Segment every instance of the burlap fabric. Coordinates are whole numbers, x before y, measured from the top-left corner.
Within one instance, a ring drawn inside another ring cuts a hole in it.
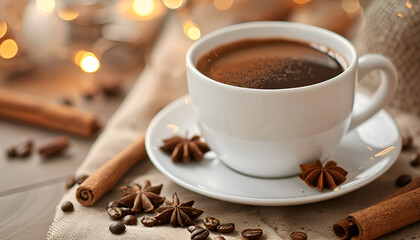
[[[405,0],[376,0],[371,2],[365,12],[365,27],[355,40],[357,46],[360,54],[369,53],[379,53],[388,57],[395,65],[399,74],[399,85],[394,99],[391,104],[396,107],[400,108],[420,114],[420,6],[419,1]],[[369,78],[367,86],[371,88],[376,88],[380,74],[372,74]]]
[[[409,173],[413,176],[418,176],[420,172],[409,166],[407,155],[402,157],[391,169],[377,180],[363,188],[341,197],[322,202],[299,206],[281,207],[258,207],[228,203],[206,197],[187,190],[177,185],[163,175],[147,160],[140,162],[127,174],[123,178],[117,186],[92,207],[85,207],[79,204],[75,197],[76,186],[69,190],[63,197],[57,207],[56,215],[48,233],[47,239],[150,239],[189,239],[189,232],[183,228],[175,228],[168,226],[160,226],[147,228],[140,224],[136,226],[128,226],[126,232],[122,235],[112,235],[108,229],[109,225],[113,222],[106,213],[106,204],[111,200],[115,200],[122,197],[118,186],[136,181],[141,184],[147,179],[154,184],[164,183],[162,194],[168,198],[176,191],[182,200],[196,200],[195,207],[204,210],[204,216],[214,216],[226,223],[231,222],[235,223],[237,230],[232,234],[223,234],[228,239],[239,239],[241,230],[248,228],[262,228],[264,232],[263,239],[290,239],[289,234],[293,231],[305,231],[311,239],[335,239],[334,235],[331,229],[332,224],[348,214],[368,206],[397,189],[394,184],[395,179],[402,173]],[[168,21],[156,45],[151,57],[151,62],[135,84],[123,104],[108,123],[104,131],[91,149],[87,157],[75,174],[90,174],[139,136],[146,128],[148,123],[159,109],[174,99],[186,93],[185,66],[185,53],[192,42],[184,37],[178,17],[172,16]],[[384,239],[410,239],[414,237],[420,237],[420,223],[416,223],[385,237]],[[73,201],[76,210],[72,213],[63,213],[60,208],[63,201]],[[420,126],[418,119],[408,115],[402,115],[401,123],[415,126]],[[212,232],[209,239],[214,239],[218,234]]]

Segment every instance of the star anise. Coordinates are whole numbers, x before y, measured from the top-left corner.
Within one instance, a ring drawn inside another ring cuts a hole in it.
[[[181,203],[176,193],[174,193],[171,201],[165,200],[165,205],[167,206],[159,207],[157,210],[158,214],[155,218],[158,224],[165,224],[169,223],[174,227],[178,226],[182,227],[192,225],[195,223],[192,221],[203,213],[203,211],[192,207],[194,200],[189,201]]]
[[[323,168],[321,161],[317,160],[316,164],[312,163],[307,163],[299,165],[302,172],[298,176],[308,185],[312,187],[316,187],[321,193],[325,187],[332,189],[341,184],[346,180],[347,171],[337,165],[337,163],[333,161],[327,161]]]
[[[125,186],[121,187],[124,197],[117,201],[123,206],[132,208],[132,212],[137,213],[146,212],[150,212],[154,210],[158,206],[163,203],[164,199],[160,194],[162,188],[162,184],[157,186],[151,186],[150,181],[146,181],[143,188],[138,184],[134,184],[131,186]]]
[[[170,138],[163,140],[163,145],[159,148],[167,153],[171,155],[171,159],[175,162],[184,162],[186,163],[191,161],[189,160],[199,161],[203,159],[204,153],[205,153],[211,150],[205,142],[200,141],[200,136],[196,135],[190,139],[186,138],[177,135]]]

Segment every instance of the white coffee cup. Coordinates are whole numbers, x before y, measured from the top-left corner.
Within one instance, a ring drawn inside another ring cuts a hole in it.
[[[397,75],[394,65],[386,58],[377,54],[368,54],[359,58],[353,45],[340,35],[318,27],[290,22],[249,22],[226,27],[207,34],[192,45],[186,56],[188,88],[192,106],[197,118],[202,133],[211,149],[215,152],[220,160],[232,169],[245,174],[258,177],[285,177],[298,174],[300,164],[318,159],[325,160],[345,134],[374,115],[392,99],[397,86]],[[221,45],[245,39],[271,38],[275,37],[325,45],[345,58],[348,64],[344,72],[326,81],[317,84],[294,88],[282,89],[259,89],[245,88],[224,84],[209,78],[196,69],[195,65],[199,58],[209,51]],[[357,81],[373,70],[381,70],[381,84],[370,100],[369,104],[356,112],[352,112]]]

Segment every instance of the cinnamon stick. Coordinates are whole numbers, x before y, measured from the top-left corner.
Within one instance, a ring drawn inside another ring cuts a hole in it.
[[[419,188],[420,188],[420,177],[418,177],[408,184],[391,194],[386,197],[379,202],[381,202],[387,200],[405,193],[416,189]]]
[[[92,137],[101,127],[100,121],[98,119],[94,114],[72,107],[48,102],[22,95],[17,94],[12,92],[0,89],[0,117],[11,120],[35,125],[53,130],[65,132],[84,137]]]
[[[136,163],[147,156],[145,145],[145,134],[142,134],[139,138],[132,143],[112,159],[108,161],[87,178],[78,188],[76,194],[77,199],[83,206],[91,206],[97,202],[100,198],[113,188],[123,175]]]
[[[420,178],[417,178],[409,184],[386,197],[376,204],[372,206],[349,215],[349,216],[339,221],[333,225],[333,230],[337,237],[343,239],[373,239],[420,220],[420,198]]]

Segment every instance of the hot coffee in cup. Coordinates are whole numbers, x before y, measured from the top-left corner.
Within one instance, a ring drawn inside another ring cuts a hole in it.
[[[235,25],[220,29],[201,38],[189,50],[186,57],[188,87],[192,106],[202,133],[211,148],[222,162],[231,168],[242,173],[258,177],[286,177],[299,173],[299,164],[319,159],[325,160],[347,131],[351,130],[375,114],[393,97],[397,83],[397,74],[391,62],[381,55],[371,54],[358,58],[355,48],[348,40],[330,31],[312,26],[287,22],[253,22]],[[358,79],[377,69],[381,70],[382,78],[381,85],[365,108],[353,111],[356,84]]]
[[[325,46],[319,44],[299,42],[273,38],[274,39],[247,39],[219,46],[207,52],[200,58],[196,64],[196,68],[202,73],[211,79],[227,84],[240,87],[262,89],[278,89],[299,87],[316,84],[332,78],[342,73],[347,66],[347,64],[342,56]]]

